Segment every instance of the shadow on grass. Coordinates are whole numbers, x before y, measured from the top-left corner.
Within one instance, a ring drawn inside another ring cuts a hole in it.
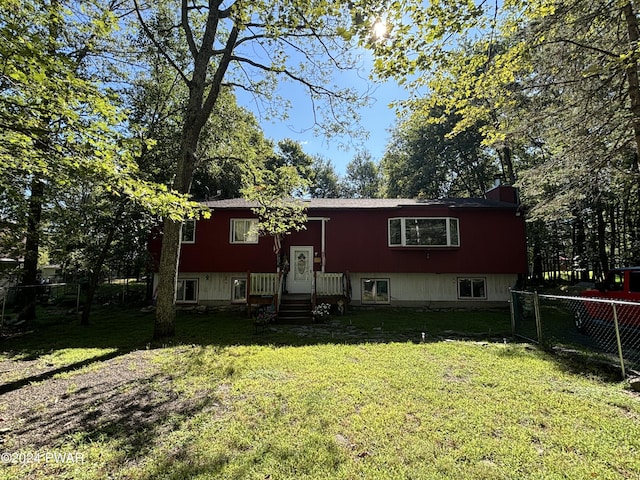
[[[612,330],[609,339],[603,335],[595,336],[579,331],[576,327],[573,313],[569,305],[565,303],[545,301],[540,307],[541,315],[541,331],[542,337],[541,348],[551,356],[555,362],[568,372],[573,374],[594,376],[606,381],[621,381],[622,375],[615,336]],[[629,358],[624,358],[628,368],[634,365]],[[531,319],[529,323],[533,323],[535,329],[535,319]]]
[[[208,408],[215,400],[215,395],[208,394],[186,398],[172,390],[170,378],[161,373],[123,373],[122,368],[111,373],[101,372],[99,380],[88,375],[67,380],[58,380],[53,388],[35,385],[30,387],[30,393],[37,393],[46,388],[48,405],[25,409],[22,413],[19,425],[10,430],[11,439],[7,439],[6,446],[14,448],[27,445],[32,448],[70,447],[107,442],[124,457],[130,460],[144,457],[154,445],[158,437],[180,428],[185,421]],[[50,401],[55,394],[56,400]]]
[[[612,355],[582,348],[575,348],[571,345],[555,345],[545,349],[551,359],[565,371],[574,375],[583,376],[592,376],[606,382],[618,382],[623,380],[619,360]]]
[[[1,345],[6,357],[18,362],[34,361],[54,350],[82,348],[115,349],[53,370],[9,383],[4,386],[3,400],[19,409],[12,424],[9,441],[31,447],[76,446],[111,444],[105,451],[118,452],[119,457],[110,460],[115,471],[123,461],[133,465],[144,461],[160,442],[167,442],[167,433],[190,428],[193,417],[203,413],[214,415],[222,413],[224,402],[219,401],[220,392],[203,384],[203,390],[186,395],[175,389],[174,378],[152,362],[153,351],[147,350],[153,329],[153,314],[117,309],[98,309],[90,327],[82,327],[76,321],[34,329],[21,336],[6,340]],[[441,312],[387,309],[383,310],[355,310],[322,324],[292,325],[272,325],[256,331],[253,321],[240,312],[222,312],[202,314],[181,311],[177,316],[175,345],[186,345],[176,355],[188,355],[189,345],[226,347],[236,345],[267,345],[298,346],[335,343],[340,344],[421,342],[423,332],[427,343],[451,339],[501,343],[510,337],[509,310],[460,312],[456,311]],[[224,453],[200,460],[196,466],[184,460],[193,453],[187,445],[177,444],[167,456],[152,462],[151,472],[140,478],[185,478],[200,473],[214,474],[221,471],[229,460]],[[550,358],[571,372],[577,363],[562,356],[548,354]],[[98,365],[99,371],[80,372],[68,378],[55,375],[72,372],[93,363]],[[504,355],[526,355],[522,348],[505,349]],[[20,405],[20,397],[42,398],[30,405]],[[232,371],[220,366],[221,375],[233,375]]]
[[[119,307],[97,307],[88,326],[80,325],[78,315],[60,312],[56,315],[47,310],[46,315],[40,315],[32,325],[18,329],[9,327],[5,327],[0,338],[0,350],[5,356],[14,357],[24,360],[33,360],[53,350],[69,348],[112,348],[128,350],[139,347],[150,340],[153,330],[153,317],[138,310]]]
[[[43,372],[33,375],[23,377],[16,380],[0,384],[0,395],[19,389],[31,383],[40,382],[50,379],[57,375],[71,372],[82,368],[97,362],[103,362],[122,355],[124,354],[121,350],[117,350],[105,354],[92,357],[85,360],[76,362],[63,366],[57,368],[49,369]]]
[[[183,339],[199,343],[198,339],[207,344],[243,344],[310,345],[330,343],[403,342],[409,341],[420,342],[424,332],[426,340],[458,333],[475,337],[501,338],[510,331],[509,309],[482,311],[471,310],[467,311],[437,311],[417,309],[387,309],[353,309],[341,316],[331,316],[328,321],[319,323],[291,324],[274,323],[264,328],[256,328],[251,320],[238,315],[234,322],[219,321],[215,319],[208,325],[199,322],[193,315],[181,325],[177,324],[177,333]]]
[[[346,343],[412,341],[421,341],[423,332],[426,338],[432,340],[440,336],[454,335],[500,338],[510,335],[509,310],[505,309],[482,311],[437,311],[406,309],[352,310],[343,316],[332,316],[328,322],[293,325],[276,323],[258,329],[244,311],[226,311],[201,313],[178,311],[176,319],[176,337],[170,340],[170,345],[191,344],[224,346],[233,345],[309,345],[327,343]],[[0,349],[6,358],[21,360],[34,360],[54,350],[77,348],[113,348],[125,351],[152,346],[151,341],[153,330],[154,314],[116,307],[97,308],[88,327],[81,326],[77,319],[61,318],[57,324],[37,325],[22,334],[0,340]]]
[[[178,345],[213,345],[222,347],[238,345],[307,346],[305,345],[411,342],[415,343],[440,341],[450,339],[496,342],[512,341],[509,309],[436,311],[425,309],[353,309],[343,316],[332,316],[327,323],[310,323],[297,325],[275,324],[257,328],[244,311],[223,311],[202,313],[179,311],[176,318],[176,336],[166,345],[151,344],[154,314],[118,307],[104,307],[96,309],[90,326],[81,326],[77,319],[62,318],[57,324],[47,320],[46,326],[37,326],[20,336],[1,340],[0,349],[5,359],[16,361],[35,361],[52,352],[67,349],[116,349],[113,353],[97,352],[95,356],[76,362],[72,361],[57,368],[33,373],[0,386],[0,394],[24,386],[30,382],[46,380],[59,373],[65,373],[139,349]],[[553,359],[572,372],[579,373],[586,360],[576,354],[570,355],[552,355]],[[590,362],[588,372],[594,369]]]
[[[467,335],[473,338],[501,338],[509,335],[509,314],[507,309],[490,311],[437,311],[403,309],[353,310],[342,316],[333,316],[327,323],[292,325],[274,324],[258,329],[244,311],[223,311],[202,313],[179,311],[176,318],[176,336],[166,345],[152,343],[154,314],[120,307],[101,307],[95,309],[89,326],[81,326],[76,315],[67,315],[62,311],[56,319],[50,309],[41,315],[30,329],[0,338],[0,359],[25,365],[22,372],[17,372],[21,367],[13,365],[11,379],[0,385],[0,394],[17,389],[31,382],[45,380],[61,373],[66,373],[140,349],[187,344],[224,346],[246,345],[300,346],[332,343],[351,344],[362,343],[415,342],[426,341],[435,341],[442,338]],[[56,359],[55,365],[48,364],[49,355],[75,349],[86,349],[79,361],[71,354]],[[105,353],[103,349],[116,350]],[[95,353],[87,349],[96,349]]]

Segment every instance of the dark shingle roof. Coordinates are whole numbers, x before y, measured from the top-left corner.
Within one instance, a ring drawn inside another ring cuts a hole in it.
[[[423,206],[441,206],[455,208],[517,208],[514,203],[502,202],[480,198],[464,198],[426,199],[368,199],[364,198],[354,199],[339,198],[335,199],[327,198],[314,198],[312,199],[296,199],[304,204],[307,208],[324,209],[389,209],[402,207]],[[241,198],[235,199],[213,200],[201,202],[207,207],[215,209],[240,209],[256,207],[258,205]]]

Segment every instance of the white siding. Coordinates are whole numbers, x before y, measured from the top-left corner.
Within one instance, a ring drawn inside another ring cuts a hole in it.
[[[509,289],[517,282],[517,275],[509,274],[465,274],[399,273],[351,273],[352,293],[352,301],[357,304],[361,303],[362,279],[373,278],[384,278],[389,279],[389,287],[391,298],[391,305],[401,306],[406,305],[423,305],[432,302],[459,302],[462,307],[464,303],[508,302],[509,296]],[[486,278],[486,299],[458,299],[458,289],[457,282],[460,277]]]
[[[380,278],[389,279],[390,306],[423,306],[435,303],[448,304],[455,303],[459,306],[472,305],[476,306],[484,304],[508,302],[509,298],[509,289],[517,282],[517,276],[512,274],[444,274],[422,273],[351,273],[352,295],[352,303],[358,306],[361,302],[362,286],[362,279],[371,278]],[[180,273],[181,278],[198,279],[199,290],[198,295],[199,303],[207,305],[231,305],[232,283],[232,278],[246,278],[246,272],[228,273],[221,273]],[[460,277],[481,278],[486,278],[486,299],[458,299],[458,287],[457,282]],[[157,275],[153,282],[157,285]]]
[[[183,272],[178,276],[181,278],[198,279],[198,303],[205,305],[230,305],[232,292],[232,278],[246,278],[247,272],[229,273],[191,273]],[[154,277],[154,292],[157,285],[158,278],[157,273]]]

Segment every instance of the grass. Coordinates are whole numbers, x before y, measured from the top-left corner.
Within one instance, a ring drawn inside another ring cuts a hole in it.
[[[88,431],[80,429],[45,448],[81,454],[84,462],[8,464],[0,478],[245,479],[522,479],[587,478],[610,479],[636,478],[640,469],[640,399],[605,377],[577,374],[561,360],[526,344],[502,342],[510,328],[508,312],[432,312],[377,310],[353,312],[326,325],[278,327],[257,332],[249,319],[233,314],[200,315],[183,313],[178,317],[176,343],[148,350],[151,372],[138,371],[147,393],[183,407],[170,409],[151,424],[121,418]],[[47,359],[58,367],[97,359],[89,372],[83,368],[82,375],[103,375],[101,355],[146,350],[153,317],[124,310],[99,312],[92,327],[83,330],[73,322],[48,328],[4,344],[2,359],[22,361]],[[67,395],[80,394],[80,375],[71,370]],[[451,331],[469,333],[466,340]],[[427,342],[420,343],[421,332],[427,333]]]

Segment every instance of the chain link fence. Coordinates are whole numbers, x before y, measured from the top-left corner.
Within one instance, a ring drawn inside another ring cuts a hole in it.
[[[640,374],[640,303],[592,298],[539,294],[534,292],[512,291],[511,306],[512,327],[514,335],[539,344],[576,350],[597,355],[604,361],[618,366],[623,376]]]
[[[68,310],[78,313],[80,305],[80,285],[76,284],[58,283],[53,284],[42,284],[38,285],[5,287],[0,288],[0,302],[1,306],[0,321],[0,330],[3,326],[19,321],[19,317],[20,309],[25,307],[27,303],[64,310]]]

